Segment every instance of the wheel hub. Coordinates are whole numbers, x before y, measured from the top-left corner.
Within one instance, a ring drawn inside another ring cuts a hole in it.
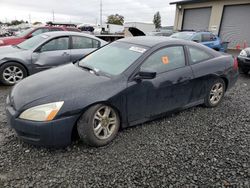
[[[110,121],[108,117],[104,117],[103,119],[102,117],[101,123],[103,127],[107,127],[110,123]]]

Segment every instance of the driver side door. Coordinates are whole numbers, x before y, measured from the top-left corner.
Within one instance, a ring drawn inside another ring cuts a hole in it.
[[[189,103],[192,91],[192,85],[193,73],[191,68],[186,63],[186,58],[184,48],[183,46],[171,46],[160,49],[148,57],[141,66],[141,69],[146,69],[156,73],[156,77],[152,79],[146,79],[136,80],[128,83],[127,105],[128,117],[128,121],[133,123],[134,122],[138,123],[141,120],[147,120],[153,117],[164,113],[170,111],[183,107]]]
[[[32,62],[35,72],[38,72],[44,70],[61,65],[65,64],[70,62],[70,56],[69,41],[69,37],[59,37],[51,40],[42,45],[37,51],[33,52],[32,57]]]

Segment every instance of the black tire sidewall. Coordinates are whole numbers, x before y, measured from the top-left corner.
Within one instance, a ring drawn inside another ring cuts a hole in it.
[[[208,88],[207,93],[205,100],[205,106],[211,108],[218,106],[222,101],[224,97],[226,87],[225,89],[226,84],[225,86],[225,82],[222,78],[218,78],[216,79],[215,79],[211,82],[210,83]],[[215,84],[218,84],[216,83],[221,83],[223,86],[223,94],[219,102],[215,104],[212,104],[210,101],[210,96],[211,90]]]
[[[10,62],[6,63],[1,66],[0,67],[0,81],[2,84],[10,86],[14,85],[16,84],[11,84],[5,81],[5,79],[3,77],[3,72],[7,67],[11,66],[15,66],[19,68],[23,71],[23,80],[26,76],[27,78],[27,72],[25,68],[20,64],[15,62]]]
[[[104,146],[110,143],[116,136],[118,132],[120,125],[120,120],[119,115],[115,109],[111,107],[115,112],[118,120],[118,125],[113,133],[109,138],[102,140],[96,137],[94,133],[93,124],[93,119],[96,112],[102,105],[109,106],[105,104],[98,104],[89,108],[80,118],[77,123],[77,128],[78,134],[81,140],[86,144],[91,146],[98,147]]]

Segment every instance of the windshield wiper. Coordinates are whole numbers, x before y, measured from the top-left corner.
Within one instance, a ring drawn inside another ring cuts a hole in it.
[[[94,73],[95,75],[99,76],[99,75],[98,71],[94,68],[90,66],[77,64],[80,66],[80,67],[90,72],[90,73]]]

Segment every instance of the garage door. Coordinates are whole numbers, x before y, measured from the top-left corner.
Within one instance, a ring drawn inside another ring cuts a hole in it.
[[[185,30],[208,30],[209,26],[209,24],[211,13],[211,8],[197,8],[195,9],[185,9],[184,12],[184,17],[182,29]]]
[[[224,42],[225,41],[230,42],[229,44],[229,48],[236,48],[236,46],[240,45],[242,49],[244,46],[244,44],[250,46],[250,21],[249,23],[250,15],[250,6],[249,4],[247,5],[243,5],[225,6],[224,9],[220,31],[220,36]]]

